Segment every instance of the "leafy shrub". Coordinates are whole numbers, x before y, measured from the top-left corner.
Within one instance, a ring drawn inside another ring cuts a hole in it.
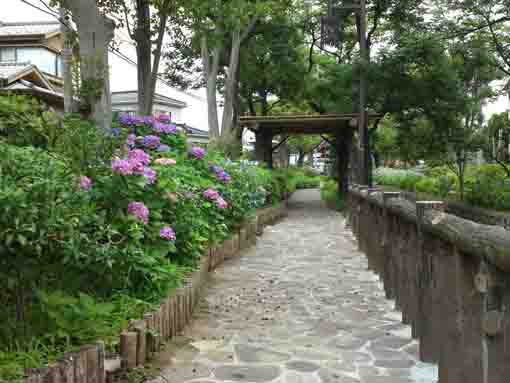
[[[0,147],[0,303],[7,308],[0,315],[0,358],[8,367],[0,369],[0,376],[20,376],[23,367],[35,367],[56,357],[70,348],[101,338],[115,348],[116,336],[128,319],[141,316],[148,306],[156,304],[183,280],[209,245],[224,240],[254,210],[267,204],[276,203],[291,192],[293,186],[285,172],[276,173],[241,162],[230,162],[222,153],[187,147],[185,136],[171,122],[147,117],[121,117],[111,134],[105,135],[90,124],[71,116],[65,120],[59,136],[45,141],[38,136],[7,136]],[[12,146],[31,144],[41,148]]]
[[[12,94],[0,95],[0,137],[3,137],[10,144],[21,146],[33,146],[45,148],[49,146],[56,140],[59,135],[59,127],[56,115],[45,107],[42,103],[35,99],[30,97]]]
[[[420,173],[415,172],[411,170],[406,170],[387,168],[377,168],[374,173],[374,179],[378,184],[396,187],[401,189],[414,191],[415,186],[424,176]]]

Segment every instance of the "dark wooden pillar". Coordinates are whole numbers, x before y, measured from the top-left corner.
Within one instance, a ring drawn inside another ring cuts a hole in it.
[[[353,137],[354,132],[352,128],[346,125],[344,128],[338,130],[336,136],[336,140],[335,145],[337,157],[337,166],[338,188],[339,194],[340,196],[344,195],[348,192],[349,182],[349,176],[348,172],[351,152],[351,148]]]
[[[272,132],[268,130],[260,130],[255,133],[256,138],[255,145],[255,152],[256,160],[260,163],[266,163],[269,169],[272,169],[273,166],[272,161],[273,148],[272,147]]]
[[[262,132],[259,130],[255,132],[255,159],[260,163],[264,162],[264,138]]]
[[[264,155],[265,153],[264,161],[267,165],[269,169],[273,169],[273,153],[272,140],[273,136],[271,131],[268,131],[263,134],[264,140]]]

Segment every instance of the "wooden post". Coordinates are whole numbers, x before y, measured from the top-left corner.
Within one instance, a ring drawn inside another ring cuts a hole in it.
[[[268,131],[264,133],[263,139],[264,145],[264,161],[267,165],[269,169],[273,169],[273,159],[272,136],[272,132]]]
[[[121,363],[122,367],[130,369],[136,367],[137,363],[137,344],[138,336],[137,332],[123,332],[120,336],[120,349]]]

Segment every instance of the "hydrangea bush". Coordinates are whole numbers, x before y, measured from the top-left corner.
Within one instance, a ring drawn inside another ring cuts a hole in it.
[[[268,170],[227,160],[223,154],[188,144],[185,135],[165,116],[158,117],[120,116],[110,136],[96,138],[90,126],[75,118],[68,120],[73,129],[64,128],[58,141],[63,144],[50,148],[16,147],[1,141],[0,172],[0,247],[2,254],[0,265],[0,304],[7,308],[0,316],[0,354],[12,350],[19,356],[20,346],[25,351],[34,339],[42,346],[39,360],[47,360],[73,347],[103,336],[92,329],[77,330],[84,317],[100,311],[104,304],[104,325],[111,324],[113,333],[126,324],[125,320],[132,317],[131,311],[122,302],[155,304],[183,279],[208,247],[227,238],[254,209],[281,200],[283,187],[276,182]],[[46,303],[53,299],[66,302],[77,321],[61,320],[64,305],[56,304],[50,307]],[[16,321],[19,313],[14,302],[23,302],[24,321]],[[13,363],[13,375],[19,376],[26,365]],[[91,139],[79,140],[82,135]],[[80,306],[85,300],[87,309]],[[91,142],[101,143],[95,148]]]

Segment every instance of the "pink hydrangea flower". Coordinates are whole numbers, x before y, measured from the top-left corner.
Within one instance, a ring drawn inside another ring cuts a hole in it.
[[[220,196],[218,192],[216,190],[212,189],[207,189],[203,194],[205,198],[206,198],[211,201],[216,201]]]
[[[80,189],[84,191],[89,191],[92,187],[92,181],[89,177],[85,176],[81,176],[80,179],[79,186],[80,184]]]
[[[171,116],[166,114],[162,114],[158,116],[158,120],[163,123],[170,123],[171,121]]]
[[[128,213],[135,216],[136,217],[141,220],[144,224],[148,224],[149,220],[149,210],[145,205],[143,202],[130,202],[128,205]]]
[[[144,175],[145,167],[141,162],[133,161],[129,161],[131,165],[132,169],[132,174],[139,175]]]
[[[199,160],[201,160],[205,157],[206,153],[206,150],[200,147],[192,147],[190,151],[190,155],[195,158]]]
[[[226,209],[228,206],[227,202],[221,197],[219,197],[215,202],[217,207],[221,209]]]
[[[170,241],[175,241],[176,237],[175,231],[171,227],[167,226],[166,226],[160,229],[160,237],[163,239]]]
[[[129,147],[134,147],[136,142],[136,135],[134,134],[129,134],[127,137],[127,138],[126,142]]]
[[[151,160],[151,158],[149,154],[140,149],[133,149],[128,152],[128,160],[135,162],[139,162],[146,166],[150,164]]]
[[[176,160],[175,159],[167,158],[158,158],[160,159],[156,159],[154,163],[157,165],[167,166],[171,166],[176,164]]]
[[[126,160],[118,159],[116,159],[112,161],[112,171],[115,173],[123,175],[132,175],[133,173],[132,164],[130,161]]]

